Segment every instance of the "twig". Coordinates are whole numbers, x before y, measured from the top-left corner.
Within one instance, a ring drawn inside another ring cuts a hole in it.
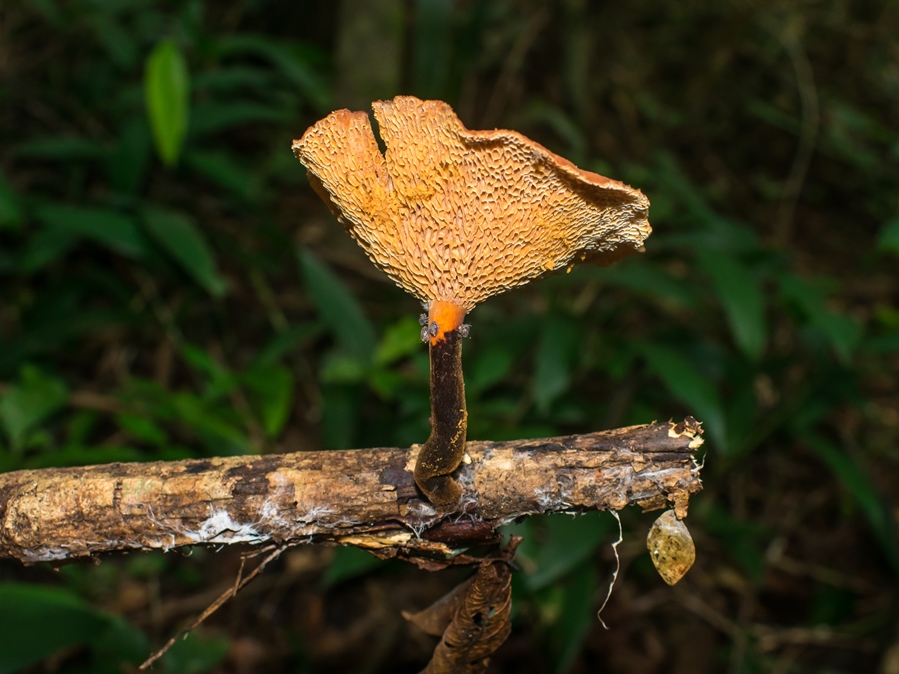
[[[700,425],[692,418],[680,423],[666,422],[566,437],[508,442],[469,442],[465,449],[472,461],[454,473],[464,492],[459,510],[444,516],[420,496],[411,473],[420,447],[214,458],[181,461],[30,470],[0,474],[0,558],[14,558],[26,563],[71,560],[113,551],[243,543],[287,545],[316,542],[359,546],[382,556],[431,559],[438,566],[457,556],[460,548],[495,541],[499,525],[535,513],[619,510],[631,504],[650,510],[673,506],[683,516],[691,494],[702,488],[693,454],[702,444]]]
[[[257,552],[242,556],[241,565],[233,586],[223,593],[205,609],[195,621],[175,634],[165,645],[156,651],[145,661],[140,665],[139,670],[146,670],[172,647],[178,639],[191,632],[195,629],[258,575],[268,563],[278,558],[284,550],[283,546],[268,546]],[[247,559],[261,555],[267,552],[271,552],[248,576],[242,578],[243,569]]]
[[[784,30],[776,30],[775,34],[782,44],[788,55],[795,74],[801,107],[801,123],[798,143],[788,177],[784,185],[778,217],[775,226],[775,240],[784,249],[790,244],[796,207],[816,144],[820,122],[819,105],[813,70],[802,46],[799,25],[793,25]]]

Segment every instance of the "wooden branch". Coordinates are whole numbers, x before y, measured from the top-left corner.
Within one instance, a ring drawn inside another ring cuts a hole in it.
[[[356,545],[384,555],[446,559],[463,547],[495,539],[497,526],[528,514],[613,509],[637,504],[647,511],[673,505],[680,517],[686,515],[689,495],[702,489],[693,453],[702,443],[700,424],[690,417],[684,423],[656,423],[576,436],[508,442],[469,442],[466,448],[470,460],[455,475],[464,490],[460,512],[441,516],[417,491],[411,472],[419,447],[232,457],[19,471],[0,475],[0,558],[15,558],[25,563],[70,560],[105,552],[133,549],[167,549],[196,544],[271,543],[282,545],[316,542]]]

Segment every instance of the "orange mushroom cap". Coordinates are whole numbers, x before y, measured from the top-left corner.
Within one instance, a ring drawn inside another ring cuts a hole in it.
[[[311,184],[369,256],[397,284],[424,303],[447,302],[468,312],[482,300],[583,260],[608,264],[639,250],[651,230],[647,217],[649,202],[640,190],[582,169],[513,130],[471,131],[465,128],[447,103],[401,96],[389,101],[374,102],[373,109],[387,151],[381,154],[366,113],[338,110],[311,126],[291,148],[308,170]]]

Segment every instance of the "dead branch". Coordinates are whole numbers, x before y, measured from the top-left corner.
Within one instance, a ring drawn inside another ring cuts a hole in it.
[[[69,560],[111,551],[165,549],[201,544],[214,545],[239,543],[287,545],[321,542],[360,546],[383,556],[423,556],[443,560],[461,548],[495,539],[497,526],[528,514],[622,508],[634,504],[651,511],[672,504],[680,516],[685,515],[690,494],[702,489],[693,453],[702,443],[700,425],[690,417],[684,423],[656,423],[574,436],[507,442],[469,442],[466,448],[470,459],[455,476],[464,489],[460,511],[448,515],[439,513],[418,493],[411,472],[419,447],[249,456],[18,471],[0,475],[0,558],[13,558],[28,563]]]

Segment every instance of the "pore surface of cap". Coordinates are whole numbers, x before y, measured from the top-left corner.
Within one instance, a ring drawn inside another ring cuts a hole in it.
[[[488,297],[583,260],[607,264],[639,250],[651,230],[647,219],[648,199],[637,189],[584,170],[518,133],[504,130],[472,131],[465,128],[447,103],[405,96],[372,104],[386,152],[381,154],[366,113],[338,110],[309,128],[293,145],[294,153],[308,169],[310,183],[378,267],[404,289],[423,302],[439,300],[453,303],[468,311]]]

